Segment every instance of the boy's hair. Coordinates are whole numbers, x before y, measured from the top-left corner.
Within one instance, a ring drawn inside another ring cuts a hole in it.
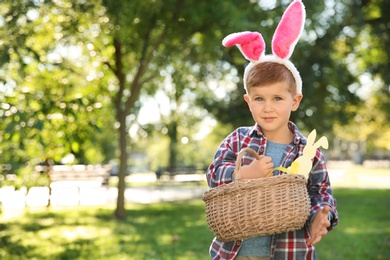
[[[259,87],[272,84],[279,82],[286,82],[289,87],[289,92],[294,95],[297,93],[296,84],[294,77],[289,69],[285,65],[275,62],[265,62],[254,65],[254,67],[249,70],[248,76],[246,80],[247,91],[254,87]]]

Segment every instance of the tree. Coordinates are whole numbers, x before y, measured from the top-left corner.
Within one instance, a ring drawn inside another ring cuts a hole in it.
[[[2,137],[0,148],[3,162],[9,162],[17,169],[29,162],[33,165],[42,161],[53,160],[58,163],[66,154],[73,153],[79,163],[100,163],[108,159],[108,155],[114,151],[109,139],[103,138],[95,133],[107,131],[112,128],[113,122],[105,118],[110,104],[99,88],[99,78],[93,65],[93,58],[87,44],[79,40],[91,38],[94,33],[93,29],[88,31],[82,29],[89,27],[90,17],[100,10],[90,3],[49,2],[43,5],[36,1],[5,1],[1,5],[0,18],[4,23],[0,24],[1,51],[0,62],[0,90],[2,94],[0,98],[1,103],[0,114],[2,126],[0,132]]]
[[[244,21],[244,16],[235,8],[242,7],[250,10],[255,4],[249,4],[238,1],[228,3],[217,1],[199,3],[195,1],[145,1],[141,3],[112,1],[49,1],[44,4],[34,1],[8,1],[2,4],[2,18],[8,22],[3,32],[3,37],[11,35],[3,46],[3,80],[5,88],[10,89],[16,97],[26,78],[33,76],[33,89],[39,97],[44,89],[44,96],[48,101],[48,105],[36,107],[32,114],[38,112],[43,115],[26,131],[33,136],[6,140],[8,144],[20,140],[37,140],[30,128],[37,128],[41,140],[46,140],[40,130],[48,116],[55,119],[55,129],[51,123],[44,126],[47,131],[59,131],[59,128],[70,131],[69,138],[84,133],[65,126],[75,121],[75,108],[86,102],[84,96],[80,96],[77,86],[81,82],[101,87],[103,102],[107,96],[111,96],[115,108],[121,156],[119,191],[116,215],[120,218],[124,218],[124,176],[127,160],[127,144],[128,116],[132,113],[136,114],[140,104],[137,99],[142,91],[146,94],[153,93],[162,81],[161,68],[165,68],[175,60],[188,59],[187,67],[197,68],[196,76],[205,77],[210,74],[208,71],[210,59],[214,64],[214,58],[221,54],[220,48],[215,48],[215,42],[221,39],[220,27],[226,29],[239,21]],[[63,50],[69,53],[80,49],[84,60],[80,63],[58,54]],[[60,153],[73,152],[79,157],[83,154],[78,152],[77,142],[71,141],[69,146],[64,148]],[[3,115],[10,116],[14,108],[7,100]],[[6,75],[10,70],[4,66],[14,66],[19,73],[15,73],[7,79]],[[53,151],[49,144],[53,143],[53,139],[41,145]],[[80,104],[73,104],[75,96],[79,97]],[[49,77],[54,70],[56,76],[52,82]],[[58,137],[53,145],[61,143]],[[35,87],[35,82],[39,82],[40,89]],[[72,122],[58,119],[71,118]],[[41,79],[47,79],[46,83],[42,85]],[[12,123],[16,118],[7,117]],[[28,159],[23,157],[20,162]],[[13,135],[18,136],[17,130]],[[49,134],[45,137],[54,137]],[[76,140],[85,140],[81,137]],[[70,100],[69,105],[65,100]],[[28,114],[23,111],[27,118]]]
[[[364,0],[362,1],[352,1],[347,22],[351,20],[350,24],[346,23],[346,30],[351,34],[357,37],[346,37],[347,43],[356,47],[351,50],[351,54],[356,55],[355,60],[359,74],[370,73],[373,78],[380,78],[383,82],[382,86],[377,90],[378,100],[378,105],[382,111],[390,111],[390,90],[388,86],[390,85],[390,74],[388,73],[390,69],[390,47],[389,43],[390,35],[389,25],[390,21],[390,17],[387,15],[390,11],[390,2],[385,0]],[[390,114],[387,112],[386,122],[390,121]]]
[[[246,60],[236,48],[223,48],[220,43],[223,37],[231,33],[246,30],[261,31],[267,43],[267,53],[270,53],[270,42],[278,21],[289,1],[276,1],[272,4],[261,1],[192,1],[169,0],[121,1],[98,0],[84,1],[6,1],[0,4],[0,91],[0,119],[0,151],[4,159],[22,164],[34,157],[34,153],[53,155],[57,161],[68,153],[75,154],[79,162],[86,163],[113,158],[112,140],[116,140],[120,151],[120,177],[116,217],[125,218],[124,200],[125,178],[130,140],[128,136],[130,124],[142,105],[140,96],[151,96],[164,86],[168,77],[174,87],[170,93],[172,102],[179,104],[181,99],[196,96],[201,118],[206,110],[213,114],[221,125],[229,127],[252,124],[252,120],[242,97],[244,93],[241,81]],[[293,118],[302,129],[316,128],[321,121],[321,132],[330,132],[335,121],[342,125],[354,120],[356,109],[343,109],[360,105],[361,101],[353,90],[360,72],[366,70],[387,82],[388,58],[387,29],[388,18],[382,14],[389,8],[385,0],[370,1],[305,1],[308,17],[304,34],[292,57],[304,80],[304,99],[298,113]],[[182,123],[179,117],[165,121],[172,144],[178,143]],[[367,42],[371,45],[369,58],[364,53],[364,48],[358,49],[352,61],[359,61],[359,73],[351,72],[351,53]],[[377,97],[379,107],[388,111],[388,99],[387,85],[383,84]],[[176,163],[174,148],[172,148],[171,165]],[[360,35],[359,29],[361,24],[365,25]],[[113,130],[118,132],[117,136],[112,135]],[[361,11],[354,13],[361,6]]]
[[[389,130],[387,126],[390,118],[389,113],[385,113],[390,110],[390,91],[388,87],[390,83],[389,71],[390,67],[389,58],[390,48],[388,42],[390,36],[389,23],[389,18],[386,14],[390,9],[390,5],[389,1],[379,0],[377,1],[345,1],[346,11],[342,21],[342,32],[336,42],[337,57],[347,64],[349,71],[358,79],[351,85],[347,87],[349,91],[362,99],[362,102],[355,106],[344,106],[342,110],[351,112],[352,120],[343,122],[341,121],[334,125],[334,131],[337,136],[346,140],[366,143],[363,153],[366,151],[372,155],[376,150],[388,150],[385,145],[389,135]],[[381,129],[380,133],[377,129]]]
[[[127,157],[127,129],[126,118],[136,104],[142,90],[148,93],[153,93],[162,81],[162,76],[159,72],[177,60],[185,60],[194,66],[199,68],[199,75],[203,74],[207,75],[207,64],[200,63],[218,56],[220,49],[215,47],[215,42],[219,42],[221,38],[221,31],[224,25],[232,25],[238,18],[242,18],[239,7],[244,7],[245,11],[256,5],[238,1],[225,2],[217,1],[207,2],[170,0],[170,1],[146,1],[138,2],[102,1],[107,10],[107,15],[110,20],[108,32],[109,43],[114,47],[112,57],[108,56],[106,64],[113,72],[116,78],[118,87],[114,100],[116,112],[116,118],[119,124],[120,166],[117,207],[115,215],[119,218],[125,217],[124,204],[124,190],[125,184],[124,179]],[[173,120],[169,134],[175,141],[176,124]],[[103,50],[102,46],[96,48]]]

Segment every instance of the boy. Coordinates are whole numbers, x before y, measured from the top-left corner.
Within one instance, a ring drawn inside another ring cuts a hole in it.
[[[211,188],[226,183],[232,182],[236,158],[242,148],[249,147],[258,152],[260,159],[254,160],[248,165],[242,166],[237,174],[243,179],[263,178],[277,166],[289,167],[295,159],[301,155],[306,144],[306,139],[301,133],[295,124],[289,121],[291,112],[297,110],[302,99],[301,84],[301,79],[295,67],[288,59],[297,40],[290,42],[288,55],[283,55],[278,46],[278,32],[283,31],[283,17],[290,15],[299,20],[299,15],[304,17],[303,4],[299,0],[292,3],[282,18],[274,36],[273,45],[274,55],[263,55],[265,47],[261,35],[249,32],[229,35],[222,43],[226,46],[237,45],[246,58],[252,62],[245,69],[244,84],[246,91],[244,98],[255,122],[254,127],[240,127],[230,134],[221,144],[207,172],[207,181]],[[314,245],[320,241],[322,237],[338,223],[338,215],[336,209],[336,201],[332,194],[324,156],[318,148],[313,161],[313,166],[309,174],[307,187],[311,202],[311,211],[308,221],[302,229],[270,236],[263,236],[242,240],[227,242],[221,242],[215,237],[210,247],[210,255],[212,259],[250,259],[254,260],[273,259],[317,259]],[[295,32],[295,38],[299,38],[302,28]],[[274,175],[283,174],[282,172],[274,171]],[[288,32],[294,32],[294,28],[288,28]],[[261,48],[254,51],[250,48]],[[303,24],[304,18],[298,22]]]

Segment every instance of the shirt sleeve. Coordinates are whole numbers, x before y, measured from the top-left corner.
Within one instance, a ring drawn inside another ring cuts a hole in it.
[[[210,188],[218,186],[222,184],[226,184],[232,182],[234,179],[234,171],[235,167],[238,148],[239,138],[239,134],[237,130],[236,130],[227,137],[225,139],[220,145],[214,157],[213,161],[208,168],[206,175],[208,184]]]
[[[313,167],[309,175],[308,184],[308,189],[309,195],[311,202],[311,211],[309,219],[309,223],[312,223],[315,215],[327,205],[330,207],[329,218],[332,225],[327,229],[332,230],[338,223],[338,213],[336,208],[337,204],[336,199],[333,195],[330,183],[328,172],[326,166],[325,159],[323,155],[319,149],[318,149],[315,157],[313,163]]]

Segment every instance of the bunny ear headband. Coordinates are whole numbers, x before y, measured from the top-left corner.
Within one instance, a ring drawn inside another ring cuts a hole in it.
[[[236,45],[244,56],[251,63],[245,68],[244,77],[244,86],[247,91],[246,82],[248,73],[255,65],[264,62],[276,62],[285,65],[291,72],[296,81],[297,89],[297,93],[302,94],[302,80],[297,69],[289,59],[290,58],[299,39],[302,33],[306,16],[304,6],[301,0],[296,0],[290,4],[283,15],[279,24],[273,36],[272,43],[272,55],[265,55],[265,43],[261,34],[257,32],[242,32],[230,34],[223,39],[222,43],[224,47],[229,47]]]

